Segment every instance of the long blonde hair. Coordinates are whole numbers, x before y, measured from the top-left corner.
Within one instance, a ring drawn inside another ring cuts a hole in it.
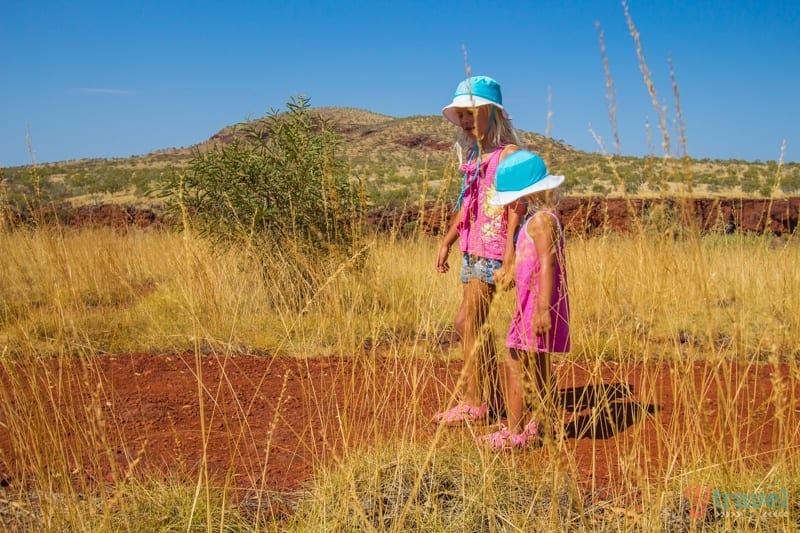
[[[562,198],[560,187],[556,187],[545,191],[541,191],[525,196],[527,215],[532,215],[536,212],[543,209],[550,210],[556,210]]]
[[[491,151],[502,145],[514,144],[524,149],[524,147],[521,137],[511,123],[511,121],[506,115],[503,110],[492,105],[491,111],[492,115],[488,128],[483,140],[483,145],[477,140],[466,134],[463,129],[459,129],[454,146],[454,150],[458,158],[460,166],[468,156],[469,151],[476,148],[478,155],[484,151]]]

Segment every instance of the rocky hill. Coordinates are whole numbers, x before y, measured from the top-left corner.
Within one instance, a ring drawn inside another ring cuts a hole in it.
[[[529,148],[541,154],[553,170],[566,176],[565,191],[575,197],[614,197],[656,198],[688,195],[717,198],[778,198],[800,193],[800,165],[794,163],[782,165],[774,161],[762,162],[670,159],[661,157],[640,158],[587,153],[536,133],[521,131]],[[349,163],[351,172],[365,183],[371,203],[376,206],[405,204],[433,197],[448,198],[457,192],[459,178],[451,150],[456,128],[440,116],[417,116],[397,118],[352,108],[320,107],[312,110],[333,122],[342,139],[342,157]],[[139,157],[66,161],[30,167],[0,168],[0,199],[12,205],[25,206],[35,194],[44,203],[68,203],[75,205],[119,204],[158,208],[146,192],[167,173],[179,172],[197,150],[209,149],[229,141],[234,132],[247,124],[226,126],[206,141],[195,146],[165,149]]]

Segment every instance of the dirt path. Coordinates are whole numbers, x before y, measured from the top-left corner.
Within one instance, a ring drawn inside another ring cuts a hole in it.
[[[281,357],[132,354],[100,357],[88,362],[52,360],[0,368],[0,385],[13,388],[14,406],[0,411],[0,480],[7,485],[23,479],[30,469],[18,438],[11,439],[12,417],[22,417],[63,428],[58,438],[73,457],[70,467],[77,484],[110,482],[131,473],[196,480],[204,454],[212,482],[246,490],[294,491],[345,446],[388,438],[412,438],[422,442],[436,431],[428,418],[446,403],[461,364],[414,359],[404,360],[368,357],[291,359]],[[696,363],[674,367],[666,364],[644,365],[604,365],[602,382],[588,383],[589,371],[579,365],[560,364],[557,371],[566,435],[563,451],[588,490],[601,491],[623,486],[640,486],[648,479],[665,475],[665,457],[683,457],[675,448],[682,431],[701,431],[709,443],[768,464],[787,445],[773,417],[780,406],[772,392],[777,385],[786,402],[786,427],[797,428],[800,408],[798,380],[786,365],[737,366]],[[740,422],[734,429],[725,426],[717,393],[727,383],[737,383],[731,388]],[[26,394],[43,399],[44,410],[25,407]],[[85,421],[69,424],[71,413],[86,413]],[[447,429],[457,435],[469,430]],[[533,460],[542,450],[529,451]]]

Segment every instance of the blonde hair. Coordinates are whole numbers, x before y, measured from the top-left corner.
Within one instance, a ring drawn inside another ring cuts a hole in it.
[[[541,191],[525,196],[525,200],[527,204],[527,213],[532,214],[537,211],[543,209],[556,209],[561,200],[561,196],[560,187],[556,187],[548,190]]]
[[[494,114],[494,118],[490,122],[489,126],[483,140],[485,147],[477,140],[466,134],[463,129],[459,129],[454,146],[455,151],[459,161],[459,166],[463,163],[470,149],[477,148],[478,152],[488,151],[492,151],[502,145],[515,144],[521,148],[525,148],[520,135],[512,125],[510,120],[503,111],[502,109],[492,105],[492,110]]]

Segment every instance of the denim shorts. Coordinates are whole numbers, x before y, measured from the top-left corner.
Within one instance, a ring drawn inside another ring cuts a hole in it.
[[[494,271],[498,269],[502,266],[502,261],[498,259],[492,259],[480,257],[464,253],[463,256],[460,278],[463,283],[467,283],[474,278],[482,281],[491,285],[495,284],[493,279]]]

